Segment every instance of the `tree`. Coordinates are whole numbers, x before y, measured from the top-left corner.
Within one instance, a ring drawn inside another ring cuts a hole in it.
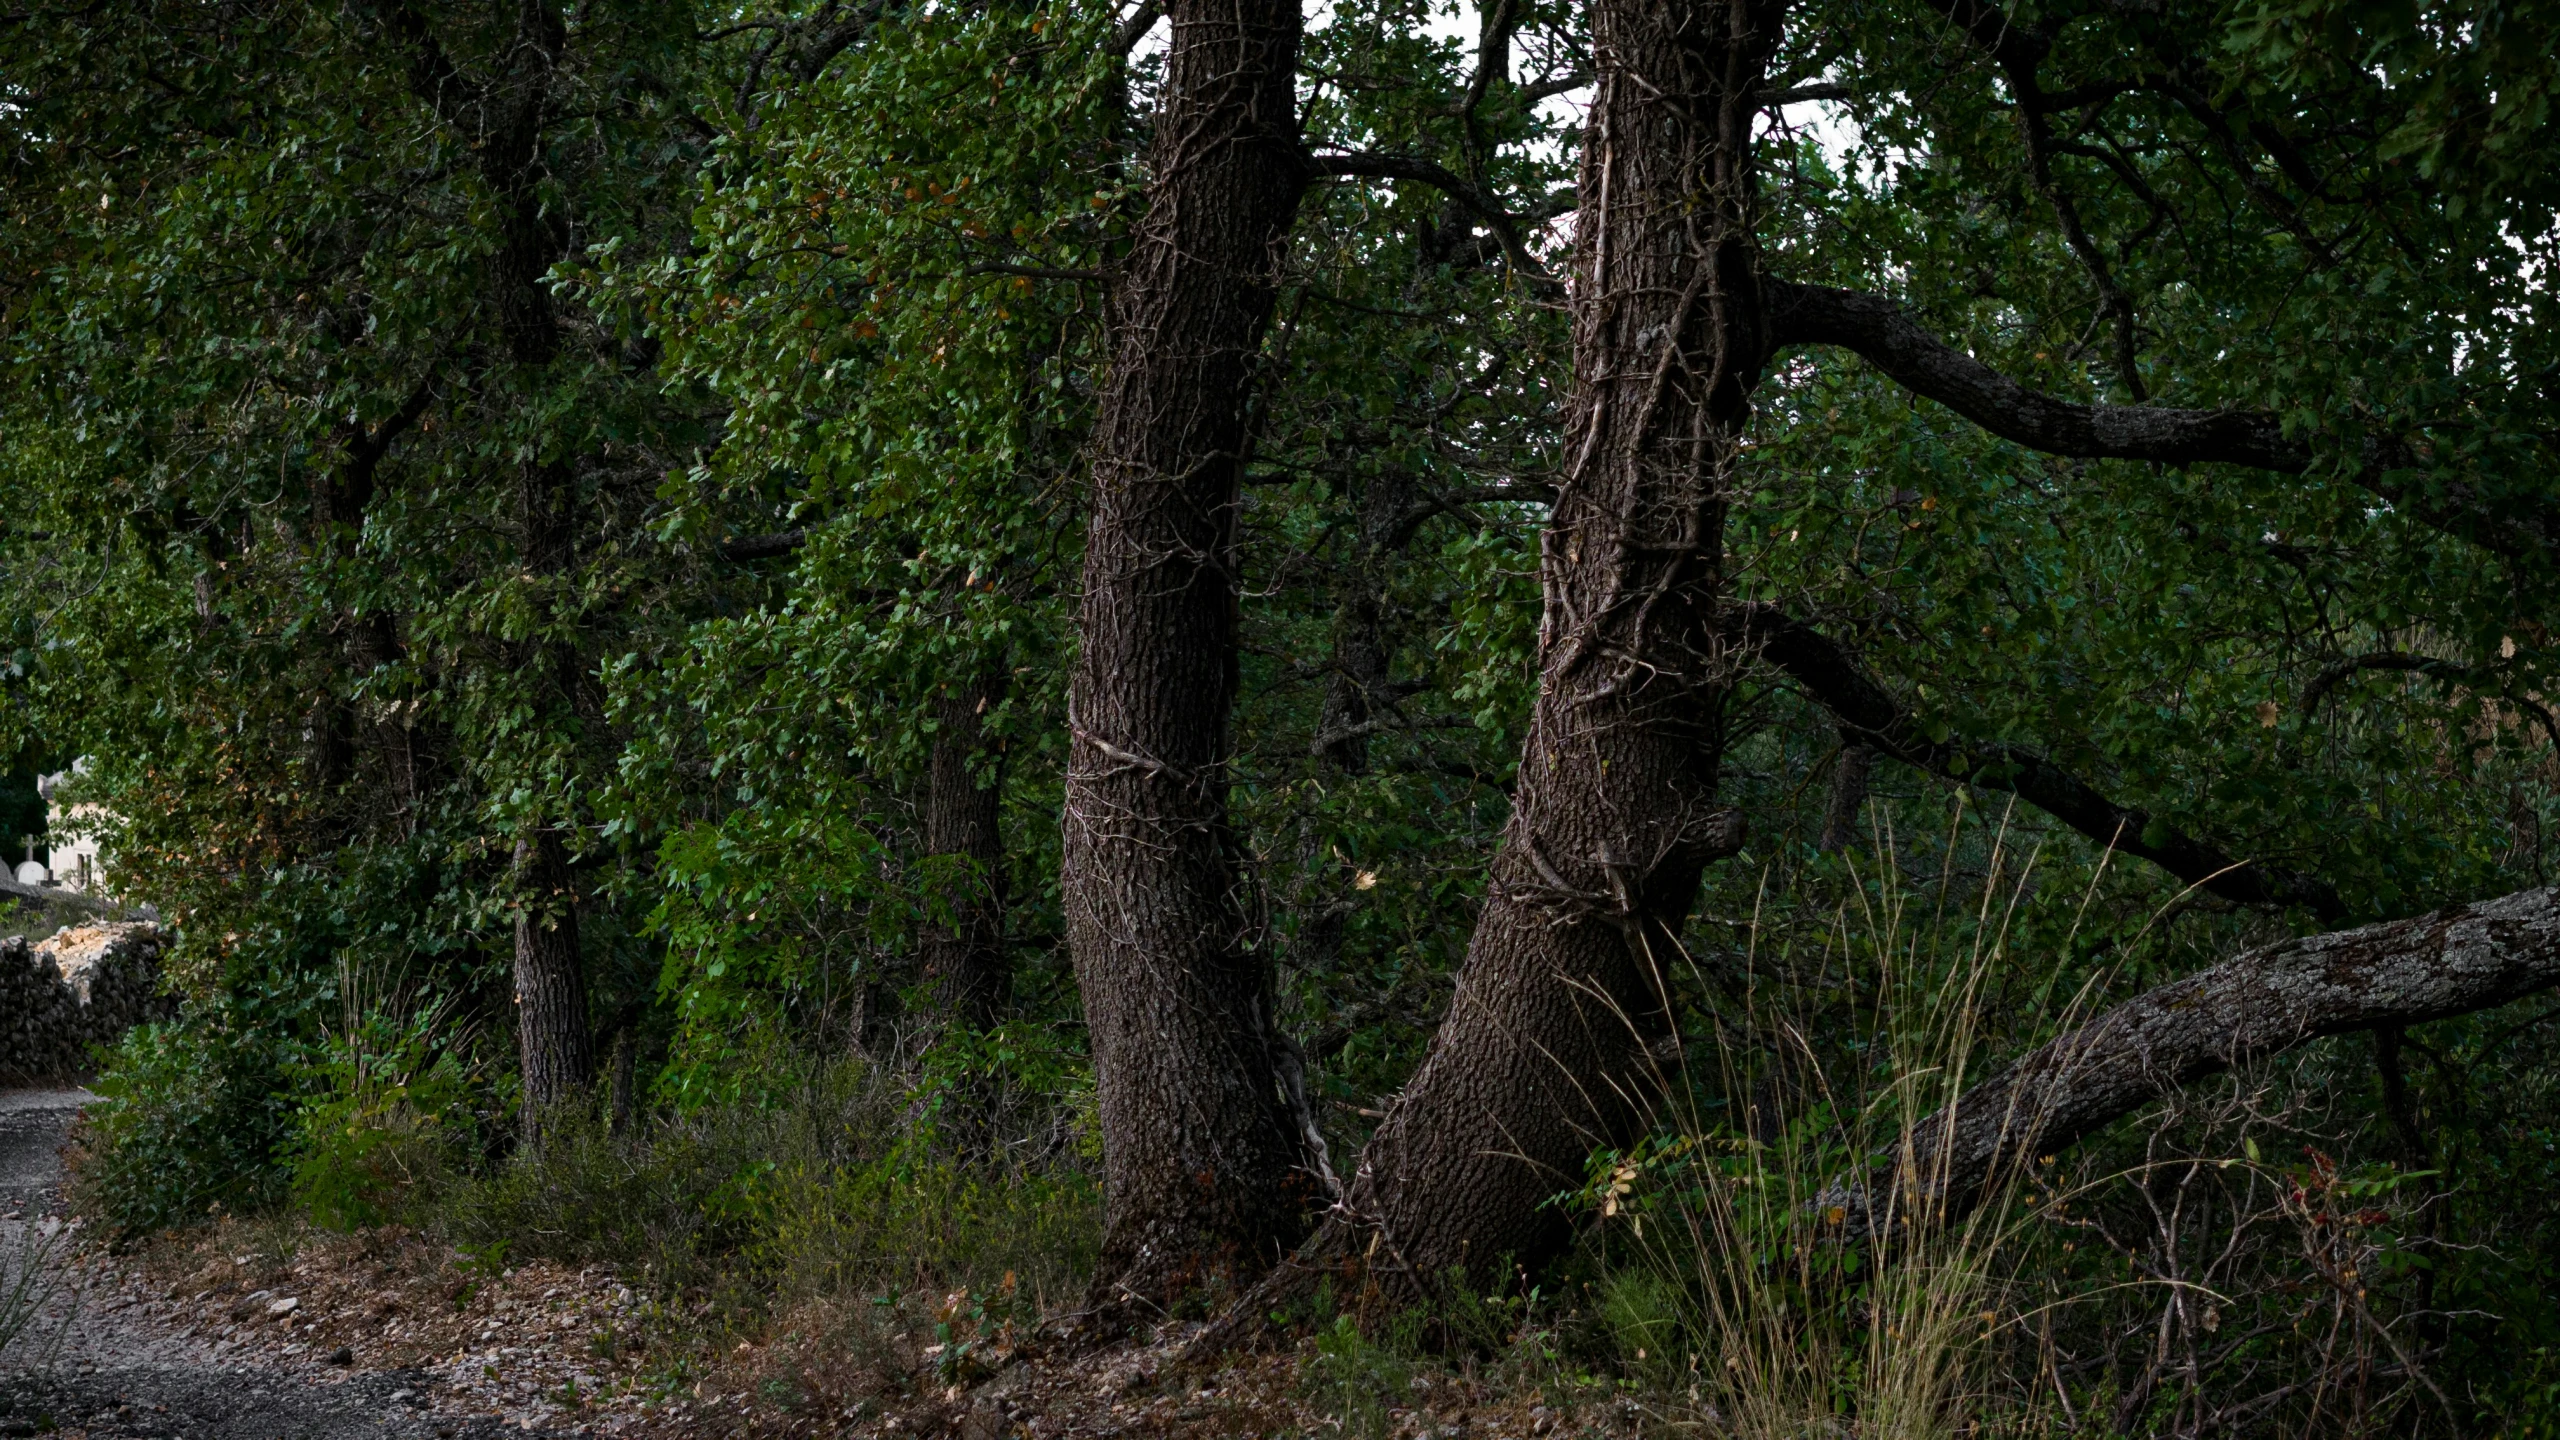
[[[1989,7],[1950,6],[1942,13],[2011,87],[2024,178],[2109,334],[2113,382],[2133,404],[2057,401],[1925,336],[1891,300],[1763,275],[1763,266],[1836,254],[1789,237],[1811,185],[1769,217],[1744,204],[1756,169],[1750,125],[1726,114],[1770,103],[1759,76],[1781,47],[1776,16],[1734,10],[1667,22],[1680,44],[1647,46],[1642,17],[1593,9],[1598,87],[1585,137],[1576,256],[1576,419],[1540,564],[1547,595],[1537,711],[1484,916],[1433,1048],[1363,1153],[1345,1203],[1292,1277],[1353,1259],[1391,1302],[1426,1294],[1441,1276],[1505,1257],[1533,1264],[1554,1253],[1562,1225],[1536,1202],[1571,1183],[1591,1149],[1625,1144],[1662,1076],[1655,1051],[1674,1034],[1670,968],[1707,857],[1717,764],[1735,740],[1723,727],[1754,661],[1769,660],[1835,716],[1844,740],[1925,770],[2014,792],[2091,837],[2241,904],[2348,914],[2333,881],[2231,853],[2159,814],[2120,804],[2036,747],[1951,738],[1945,720],[1915,721],[1827,638],[1727,589],[1724,504],[1742,492],[1732,459],[1764,360],[1784,346],[1846,345],[1894,381],[2016,441],[2054,455],[2250,467],[2273,475],[2337,477],[2404,512],[2416,524],[2542,574],[2548,499],[2422,431],[2345,418],[2323,435],[2266,411],[2147,404],[2169,366],[2146,359],[2140,312],[2161,280],[2128,287],[2054,158],[2075,151],[2048,130],[2063,105],[2038,76],[2078,16],[2025,23]],[[1765,515],[1743,506],[1732,517],[1749,541],[1743,596],[1796,570]],[[2488,667],[2386,652],[2369,663],[2461,676],[2530,716],[2536,703]],[[2194,90],[2147,78],[2081,84],[2071,104],[2099,104],[2158,85],[2208,130],[2223,120]],[[1794,74],[1843,54],[1875,58],[1891,27],[1787,51]],[[1760,423],[1780,445],[1811,406],[1798,368]],[[2162,183],[2100,155],[2158,222],[2177,212]],[[2457,255],[2481,243],[2456,210],[2434,241]],[[2484,411],[2519,399],[2486,381],[2471,392]],[[1940,112],[1951,151],[1978,135]],[[1678,416],[1648,457],[1644,422]],[[1590,500],[1593,469],[1626,477]],[[1615,752],[1631,732],[1659,748]],[[1696,375],[1730,388],[1682,389]]]
[[[1173,6],[1164,102],[1154,120],[1146,207],[1115,285],[1111,368],[1096,422],[1076,665],[1070,691],[1063,875],[1068,931],[1092,1042],[1105,1147],[1106,1237],[1092,1296],[1098,1308],[1164,1298],[1218,1273],[1257,1271],[1297,1241],[1312,1194],[1299,1132],[1277,1079],[1269,963],[1249,929],[1226,807],[1236,673],[1238,472],[1251,441],[1248,419],[1255,351],[1270,317],[1276,273],[1305,183],[1293,87],[1300,18],[1294,0],[1186,0]]]
[[[703,438],[635,354],[599,334],[595,315],[555,290],[555,267],[590,244],[664,238],[663,181],[700,157],[670,94],[699,56],[687,16],[529,5],[488,10],[200,11],[143,5],[10,19],[13,141],[11,275],[14,461],[46,497],[32,562],[113,598],[47,614],[59,661],[28,680],[43,721],[90,738],[125,880],[210,929],[260,937],[193,973],[240,1023],[306,1033],[342,959],[469,995],[519,1046],[528,1122],[582,1088],[593,1068],[588,963],[629,937],[596,910],[612,867],[586,810],[615,745],[601,714],[597,649],[638,634],[615,600],[684,591],[663,553],[634,553],[631,514],[661,473],[661,447]],[[65,185],[128,203],[63,205]],[[512,980],[483,962],[502,942]]]
[[[1639,1122],[1647,1047],[1672,1033],[1671,968],[1704,867],[1740,847],[1739,816],[1716,803],[1721,711],[1736,671],[1716,620],[1725,583],[1724,531],[1739,444],[1766,354],[1749,143],[1781,12],[1740,0],[1695,8],[1600,4],[1592,9],[1597,78],[1584,155],[1573,297],[1575,386],[1555,504],[1540,546],[1547,605],[1539,636],[1539,695],[1488,894],[1449,1012],[1420,1067],[1367,1146],[1317,1254],[1355,1256],[1391,1297],[1420,1298],[1450,1272],[1543,1258],[1557,1247],[1558,1217],[1540,1203],[1594,1146],[1625,1138]]]
[[[2326,1029],[2441,1013],[2370,996],[2195,1028],[2166,1000],[2254,995],[2304,955],[2370,954],[2441,979],[2432,930],[2267,946],[2550,879],[2553,268],[2547,16],[2455,0],[2394,16],[2331,5],[1873,5],[1491,0],[1454,36],[1426,0],[1344,0],[1308,26],[1267,0],[1186,1],[1159,60],[1154,5],[909,7],[785,0],[711,18],[665,7],[179,8],[135,2],[1,20],[0,441],[0,570],[21,606],[0,665],[0,750],[90,754],[116,875],[182,921],[187,1045],[219,1043],[244,1113],[308,1107],[343,976],[409,975],[504,1041],[535,1112],[581,1089],[606,1015],[639,1106],[784,1105],[826,1070],[915,1088],[912,1139],[969,1168],[1021,1150],[934,1125],[989,1057],[1039,1051],[1047,1134],[1077,1135],[1098,1093],[1108,1235],[1091,1318],[1107,1323],[1255,1273],[1342,1200],[1284,1285],[1364,1271],[1391,1312],[1454,1271],[1549,1260],[1574,1236],[1586,1166],[1651,1145],[1655,1096],[1748,1108],[1677,1056],[1714,1045],[1754,1066],[1776,1037],[1749,997],[1795,982],[1844,907],[1891,892],[1878,867],[1983,868],[1988,826],[1913,837],[1906,821],[1987,796],[2043,867],[2015,913],[2036,984],[2101,996],[2108,1084],[2078,1091],[2043,1021],[2005,999],[1984,1043],[2081,1120],[2041,1135],[2122,1143],[2108,1116],[2162,1090],[2127,1035],[2194,1072]],[[2385,1121],[2511,1102],[2523,1052],[2524,1017],[2437,1028],[2374,1057]],[[1872,1035],[1852,978],[1815,973],[1801,1046],[1854,1067]],[[2520,1182],[2447,1191],[2444,1208],[2539,1205]],[[2436,1151],[2529,1157],[2485,1121]],[[2334,1045],[2285,1061],[2358,1077]]]

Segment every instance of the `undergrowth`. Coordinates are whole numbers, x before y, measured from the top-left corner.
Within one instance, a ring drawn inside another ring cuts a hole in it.
[[[2134,988],[2141,936],[2079,946],[2069,886],[2047,887],[1998,824],[1958,810],[1932,875],[1907,875],[1888,823],[1871,852],[1779,874],[1731,956],[1689,955],[1680,983],[1685,1051],[1646,1087],[1664,1098],[1639,1143],[1595,1152],[1585,1182],[1554,1200],[1579,1224],[1578,1246],[1557,1268],[1454,1289],[1431,1317],[1351,1317],[1319,1302],[1295,1374],[1294,1402],[1328,1434],[1385,1440],[1446,1386],[1507,1396],[1524,1415],[1594,1415],[1761,1440],[1827,1435],[1923,1440],[1992,1434],[2554,1433],[2560,1330],[2532,1274],[2554,1228],[2534,1184],[2549,1176],[2548,1043],[2532,1018],[2478,1016],[2405,1041],[2434,1068],[2509,1066],[2519,1081],[2482,1094],[2472,1117],[2370,1103],[2381,1041],[2345,1036],[2183,1093],[2061,1157],[2032,1157],[1949,1225],[1922,1224],[1852,1223],[1842,1187],[1872,1184],[1923,1123],[2008,1059]],[[609,1270],[646,1294],[653,1382],[672,1393],[715,1371],[750,1337],[764,1402],[841,1417],[976,1385],[1075,1301],[1093,1267],[1102,1218],[1089,1069],[1039,1024],[941,1035],[919,1050],[773,1050],[751,1084],[683,1105],[662,1094],[617,1121],[608,1098],[544,1119],[540,1150],[518,1150],[505,1050],[433,996],[342,973],[343,1017],[280,1066],[215,1011],[135,1032],[115,1053],[79,1157],[77,1202],[127,1233],[198,1223],[226,1204],[289,1250],[294,1228],[408,1227],[443,1245],[463,1283],[533,1260]],[[2457,1161],[2513,1178],[2496,1213],[2442,1177]]]

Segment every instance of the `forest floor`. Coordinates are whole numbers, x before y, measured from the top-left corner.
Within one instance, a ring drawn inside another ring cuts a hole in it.
[[[1316,1347],[1237,1358],[1211,1374],[1172,1365],[1186,1332],[1171,1329],[1153,1345],[1082,1354],[1050,1353],[1002,1334],[955,1367],[928,1307],[808,1309],[765,1321],[744,1335],[705,1306],[668,1306],[603,1273],[474,1256],[399,1227],[328,1236],[276,1222],[231,1220],[115,1253],[68,1228],[48,1265],[53,1291],[44,1320],[0,1357],[0,1436],[55,1435],[64,1440],[479,1440],[502,1434],[696,1440],[733,1436],[954,1436],[963,1440],[1341,1435],[1369,1440],[1537,1440],[1638,1434],[1653,1417],[1602,1387],[1566,1385],[1552,1406],[1545,1388],[1365,1353],[1320,1355]],[[85,1092],[0,1090],[0,1247],[64,1225],[59,1151]]]

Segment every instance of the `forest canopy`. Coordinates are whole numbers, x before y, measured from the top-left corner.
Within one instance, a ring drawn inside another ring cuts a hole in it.
[[[699,1287],[723,1273],[797,1295],[1044,1278],[1042,1327],[1085,1346],[1205,1320],[1198,1351],[1281,1343],[1330,1319],[1442,1353],[1518,1344],[1541,1313],[1624,1385],[1742,1415],[1753,1366],[1695,1367],[1715,1346],[1846,1347],[1895,1302],[1981,1319],[1961,1405],[2090,1433],[2551,1433],[2560,1422],[2560,1070],[2560,854],[2560,392],[2554,331],[2560,13],[2547,5],[2306,0],[1335,0],[243,4],[106,0],[0,11],[0,750],[12,775],[66,769],[114,899],[162,918],[179,1013],[109,1052],[82,1203],[133,1236],[260,1210],[340,1229],[400,1222]],[[580,1166],[648,1170],[667,1224],[604,1214]],[[1880,1360],[1801,1403],[1879,1416]],[[944,1186],[925,1225],[844,1178]],[[1975,1264],[1937,1309],[1896,1263]]]

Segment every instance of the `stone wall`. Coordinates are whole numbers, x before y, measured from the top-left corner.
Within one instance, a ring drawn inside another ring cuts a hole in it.
[[[17,935],[0,940],[0,1079],[22,1081],[70,1078],[92,1070],[91,1046],[113,1042],[134,1024],[174,1016],[175,1001],[159,993],[161,930],[150,922],[98,922],[65,927],[33,943]]]

